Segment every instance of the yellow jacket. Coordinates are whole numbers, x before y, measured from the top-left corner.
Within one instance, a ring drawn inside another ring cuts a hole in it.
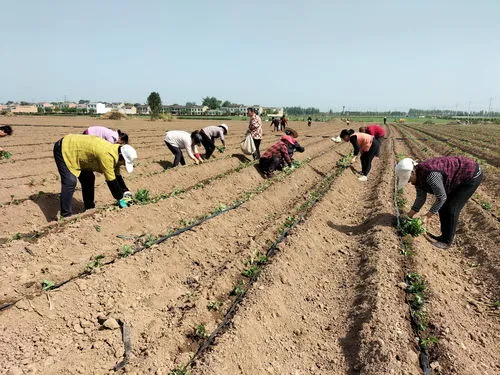
[[[66,135],[62,141],[62,154],[66,165],[72,174],[78,178],[82,170],[89,170],[102,173],[107,181],[111,181],[115,180],[117,175],[120,175],[120,168],[118,164],[119,160],[119,144],[112,144],[107,141],[95,136],[83,135]]]

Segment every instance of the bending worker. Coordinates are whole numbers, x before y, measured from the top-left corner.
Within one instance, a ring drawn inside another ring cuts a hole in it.
[[[181,149],[186,149],[188,155],[197,165],[203,162],[197,148],[202,142],[202,137],[199,131],[195,131],[190,134],[190,133],[183,131],[178,131],[172,130],[165,133],[164,141],[166,145],[173,154],[174,156],[173,168],[179,165],[177,164],[185,165],[186,163]]]
[[[131,173],[133,169],[133,164],[137,157],[136,150],[129,145],[112,144],[100,138],[81,135],[68,135],[54,144],[54,157],[61,179],[61,190],[60,201],[62,218],[72,216],[72,199],[78,178],[81,184],[84,206],[85,210],[95,208],[94,196],[95,172],[102,173],[113,196],[119,203],[122,208],[127,206],[123,198],[132,196],[125,184],[120,174],[120,166],[125,165],[127,172]]]
[[[7,125],[3,126],[0,126],[0,137],[2,137],[9,136],[13,134],[13,130],[11,126]],[[0,151],[4,151],[3,150],[0,146]]]
[[[441,232],[440,236],[429,234],[429,237],[437,241],[432,244],[437,248],[444,249],[449,248],[455,236],[460,213],[465,204],[475,192],[482,181],[484,176],[479,164],[472,159],[460,156],[448,156],[430,159],[418,164],[410,158],[403,159],[396,165],[396,174],[398,178],[397,188],[402,189],[409,182],[416,187],[416,199],[408,215],[411,218],[418,213],[425,202],[428,193],[436,196],[435,202],[423,218],[424,223],[439,213]]]
[[[355,133],[353,129],[343,129],[340,134],[340,138],[346,142],[350,142],[353,146],[354,150],[354,156],[351,162],[354,163],[358,154],[361,153],[360,159],[362,168],[361,172],[362,176],[358,178],[361,181],[367,181],[367,177],[370,171],[373,158],[378,155],[379,151],[379,144],[377,140],[372,136],[368,134],[362,133]]]
[[[111,129],[101,126],[91,126],[82,133],[88,135],[96,136],[114,144],[128,144],[128,135],[125,133],[123,133],[119,130],[115,131]]]
[[[205,159],[209,159],[215,150],[216,146],[215,145],[215,139],[220,138],[223,147],[225,147],[225,141],[224,137],[228,132],[228,127],[225,123],[217,126],[210,126],[203,128],[200,132],[201,138],[201,142],[206,150]]]
[[[375,124],[364,127],[360,127],[359,130],[360,133],[365,133],[373,136],[380,142],[385,136],[385,130],[380,126]]]

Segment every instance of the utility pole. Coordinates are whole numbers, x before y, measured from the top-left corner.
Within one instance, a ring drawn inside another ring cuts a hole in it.
[[[491,107],[493,99],[491,96],[489,99],[488,115],[490,117],[492,117],[491,111]]]

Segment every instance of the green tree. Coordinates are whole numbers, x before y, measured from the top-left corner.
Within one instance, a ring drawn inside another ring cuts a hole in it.
[[[222,107],[229,107],[231,104],[231,102],[230,102],[226,100],[226,102],[225,100],[222,104]]]
[[[203,99],[202,105],[205,106],[209,107],[209,109],[216,109],[220,108],[222,101],[221,101],[214,97],[208,97],[208,96],[204,98]]]
[[[79,104],[89,104],[90,102],[91,101],[87,100],[80,99],[78,103]]]
[[[155,92],[151,92],[147,99],[147,102],[150,108],[151,119],[153,120],[159,118],[159,116],[162,111],[162,102],[159,93]]]
[[[196,106],[197,105],[196,102],[186,102],[185,106],[188,107]]]

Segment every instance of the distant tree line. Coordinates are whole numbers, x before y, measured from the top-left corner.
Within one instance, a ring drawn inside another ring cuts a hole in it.
[[[408,117],[417,117],[421,116],[430,117],[443,117],[464,116],[487,117],[496,117],[500,116],[500,112],[489,112],[484,110],[478,111],[470,111],[472,112],[460,110],[440,109],[426,110],[420,109],[410,108],[408,112]]]
[[[319,114],[320,112],[321,111],[317,108],[311,107],[306,108],[300,107],[285,107],[284,110],[287,115],[295,116],[300,115],[310,115]]]

